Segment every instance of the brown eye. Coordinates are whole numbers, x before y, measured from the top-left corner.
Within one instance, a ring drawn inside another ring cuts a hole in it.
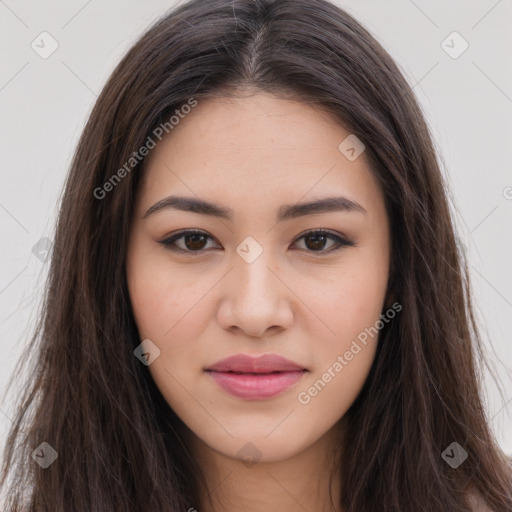
[[[200,231],[189,230],[189,231],[180,232],[166,239],[159,242],[160,243],[170,250],[178,252],[198,253],[205,252],[205,250],[208,240],[213,240],[213,238],[204,232]],[[182,243],[177,243],[179,241]]]
[[[329,238],[326,235],[320,234],[307,235],[309,236],[304,237],[305,241],[306,247],[314,251],[323,250]]]
[[[330,253],[344,246],[354,246],[354,243],[335,234],[324,230],[319,230],[315,231],[311,231],[303,235],[296,240],[304,240],[306,249],[309,252]],[[326,250],[326,245],[329,240],[333,242]]]
[[[186,248],[193,251],[200,250],[204,248],[207,237],[205,235],[195,234],[185,235],[183,237]]]
[[[177,233],[159,242],[167,248],[172,251],[192,254],[206,252],[207,248],[208,240],[215,240],[205,232],[197,230],[189,230]],[[333,252],[344,246],[354,246],[354,243],[334,233],[323,230],[309,231],[300,237],[296,241],[305,240],[305,248],[302,249],[307,252],[312,252],[322,254]],[[332,242],[328,245],[329,240]]]

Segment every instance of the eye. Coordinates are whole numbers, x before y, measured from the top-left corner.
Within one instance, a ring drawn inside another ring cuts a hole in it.
[[[297,240],[301,240],[304,239],[306,248],[310,249],[308,252],[330,253],[342,248],[344,246],[354,246],[355,243],[337,234],[324,230],[316,230],[314,231],[310,231],[300,236]],[[334,242],[326,251],[325,249],[325,244],[329,239]]]
[[[212,237],[205,232],[198,230],[187,230],[175,234],[159,242],[168,249],[177,252],[204,252],[203,250],[208,239],[212,239]],[[177,244],[176,241],[181,241],[183,244]]]
[[[215,240],[204,231],[196,230],[186,230],[175,234],[158,242],[168,249],[175,252],[196,253],[206,252],[207,244],[208,240]],[[302,234],[296,241],[304,239],[307,252],[331,253],[337,250],[344,246],[355,246],[355,243],[336,234],[326,230],[314,230]],[[329,248],[325,251],[325,247],[328,240],[333,242]]]

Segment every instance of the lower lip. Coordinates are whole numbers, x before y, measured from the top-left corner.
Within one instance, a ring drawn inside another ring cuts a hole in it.
[[[227,372],[223,372],[207,371],[218,385],[225,391],[236,397],[254,400],[268,399],[278,395],[289,389],[298,382],[305,372],[305,370],[265,374],[238,374]]]

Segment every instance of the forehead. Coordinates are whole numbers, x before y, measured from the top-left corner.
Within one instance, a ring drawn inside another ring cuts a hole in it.
[[[225,198],[225,203],[244,197],[249,205],[257,206],[262,199],[279,202],[282,195],[297,200],[331,195],[334,190],[353,196],[359,202],[371,203],[378,199],[379,190],[363,152],[357,159],[349,159],[339,146],[351,135],[333,116],[318,108],[301,102],[278,98],[267,93],[258,93],[253,95],[233,98],[198,99],[198,105],[182,118],[172,130],[150,153],[139,193],[148,200],[160,200],[166,192],[184,192],[202,197]]]

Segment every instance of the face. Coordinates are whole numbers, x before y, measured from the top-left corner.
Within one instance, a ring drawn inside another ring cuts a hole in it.
[[[364,151],[357,157],[359,147],[350,139],[339,146],[350,134],[325,113],[301,103],[260,93],[233,99],[211,99],[200,101],[151,152],[139,190],[128,250],[126,271],[129,293],[141,341],[154,359],[148,368],[163,397],[199,441],[224,456],[243,459],[249,455],[268,462],[291,458],[329,435],[357,397],[367,377],[375,355],[378,334],[367,335],[384,312],[390,260],[390,233],[383,195],[367,164]],[[189,201],[160,203],[171,195],[214,204],[208,208]],[[214,364],[236,355],[249,356],[224,365]],[[334,201],[303,209],[299,206],[337,197]],[[286,365],[276,355],[295,363]],[[253,362],[259,355],[270,357]]]

